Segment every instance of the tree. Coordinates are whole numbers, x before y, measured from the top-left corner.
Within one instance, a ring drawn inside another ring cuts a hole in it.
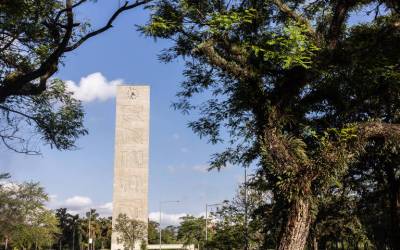
[[[177,243],[177,232],[178,228],[175,226],[170,225],[161,230],[162,238],[162,243],[167,244],[173,244]]]
[[[156,221],[149,220],[148,223],[148,234],[147,232],[148,239],[148,243],[151,244],[158,244],[159,242],[159,223],[155,222]]]
[[[111,247],[112,221],[111,217],[100,217],[94,208],[87,212],[85,217],[80,218],[79,215],[73,215],[67,212],[65,208],[56,209],[56,215],[59,220],[62,234],[58,238],[58,242],[52,248],[59,249],[57,248],[78,249],[87,248],[89,240],[89,223],[90,225],[90,237],[93,241],[93,247],[96,249],[107,249]]]
[[[29,153],[38,153],[34,138],[38,139],[51,146],[61,150],[73,148],[75,140],[79,137],[87,133],[82,124],[83,114],[80,102],[73,99],[62,81],[50,78],[56,73],[63,58],[69,52],[73,51],[90,39],[112,28],[114,21],[124,12],[142,5],[146,4],[149,0],[131,2],[127,1],[113,13],[104,26],[91,31],[89,23],[76,20],[74,13],[81,5],[92,0],[22,0],[5,0],[0,3],[1,20],[0,25],[0,113],[1,117],[0,138],[6,147],[18,152]]]
[[[17,225],[16,229],[12,237],[12,243],[14,247],[25,249],[41,249],[45,247],[49,247],[53,245],[54,241],[56,240],[56,236],[59,232],[58,223],[57,219],[51,211],[44,209],[39,209],[32,212],[23,224]]]
[[[184,73],[186,78],[178,95],[180,99],[174,106],[186,113],[198,108],[200,118],[188,125],[202,137],[207,135],[211,143],[222,142],[225,138],[229,145],[225,151],[214,155],[210,164],[218,170],[229,163],[246,166],[253,162],[258,163],[258,181],[263,189],[273,192],[275,205],[282,208],[282,223],[277,249],[305,249],[310,227],[315,218],[320,194],[327,193],[342,180],[352,162],[362,153],[370,138],[399,141],[399,129],[396,124],[380,119],[378,109],[366,119],[354,119],[353,106],[342,106],[338,104],[349,102],[353,96],[344,95],[340,91],[364,86],[366,82],[362,75],[374,75],[372,64],[353,64],[351,58],[355,54],[360,60],[372,50],[371,44],[364,44],[359,32],[366,28],[370,30],[368,36],[377,40],[382,35],[391,38],[392,43],[386,43],[392,53],[391,58],[398,58],[398,53],[399,7],[398,1],[283,1],[279,0],[261,1],[168,1],[162,0],[154,3],[149,24],[140,28],[144,34],[156,38],[168,38],[174,44],[159,57],[166,62],[182,56],[187,64]],[[357,9],[376,6],[376,18],[366,24],[349,24],[349,18]],[[378,76],[394,79],[399,66],[391,61],[381,61],[380,67],[388,69]],[[197,105],[192,99],[193,95],[204,93],[206,101]],[[362,90],[356,88],[358,94],[363,94]],[[380,25],[386,28],[373,29]],[[381,8],[387,8],[385,12],[380,12]],[[343,119],[331,119],[338,116]]]
[[[203,248],[205,244],[205,231],[204,229],[205,225],[205,221],[204,217],[195,218],[194,216],[188,215],[187,216],[181,217],[181,221],[178,230],[178,241],[181,242],[186,245],[190,245],[193,244],[198,246],[198,248]]]
[[[78,238],[79,234],[79,225],[80,227],[79,215],[73,215],[69,213],[68,213],[66,208],[60,208],[55,211],[55,216],[57,217],[59,225],[61,232],[58,238],[58,244],[54,247],[63,249],[65,246],[69,249],[79,249],[79,242]]]
[[[43,188],[37,183],[28,182],[20,184],[9,182],[5,184],[0,184],[0,195],[1,199],[0,208],[0,235],[4,241],[6,250],[10,244],[15,247],[26,248],[34,247],[38,249],[52,245],[56,236],[59,232],[58,227],[58,222],[54,214],[45,207],[45,202],[48,202],[48,197]]]
[[[59,239],[58,238],[59,244],[59,249],[61,249],[64,243],[68,242],[68,238],[70,237],[69,232],[70,234],[69,215],[66,208],[61,208],[56,210],[56,214],[55,214],[59,222],[60,230],[61,228],[61,233]]]
[[[308,244],[311,249],[329,249],[340,244],[342,248],[346,245],[349,246],[359,245],[360,244],[364,246],[371,246],[371,242],[367,234],[366,227],[362,222],[358,214],[358,208],[357,203],[359,198],[355,195],[350,185],[344,185],[339,188],[333,188],[326,194],[322,194],[319,198],[319,208],[312,225]]]
[[[108,218],[101,218],[99,219],[100,229],[100,234],[98,240],[99,242],[100,240],[100,248],[103,249],[110,249],[111,247],[111,243],[112,225],[112,218],[110,217],[106,217]]]
[[[116,222],[114,227],[114,231],[118,233],[117,240],[118,243],[122,243],[125,249],[131,250],[135,249],[135,244],[142,244],[142,240],[145,238],[146,232],[146,223],[139,221],[135,219],[131,219],[125,214],[119,214],[117,218],[116,217]]]
[[[270,203],[270,199],[261,192],[250,187],[245,188],[241,184],[234,198],[230,201],[225,201],[218,207],[216,211],[210,214],[208,225],[208,240],[206,245],[207,249],[217,249],[221,250],[236,249],[267,249],[270,247],[264,246],[263,221],[256,215],[257,209]],[[272,220],[274,218],[268,218],[268,220]],[[266,219],[264,214],[263,219]]]
[[[99,239],[101,240],[101,226],[99,222],[100,215],[97,213],[96,209],[90,209],[86,214],[85,222],[85,227],[82,227],[83,230],[85,230],[84,239],[85,242],[89,242],[90,239],[92,239],[92,243],[94,247],[100,246],[100,242]]]
[[[172,244],[177,243],[177,232],[178,228],[175,226],[169,225],[161,230],[162,239],[162,243],[165,244]],[[148,229],[147,236],[149,245],[150,244],[159,244],[159,223],[155,222],[156,221],[149,220],[148,223]]]
[[[319,89],[319,93],[332,93],[327,98],[328,107],[319,106],[319,112],[330,113],[323,122],[338,124],[348,122],[362,122],[368,120],[379,120],[389,124],[398,124],[400,103],[398,98],[400,77],[398,69],[398,57],[400,49],[397,45],[400,40],[399,20],[398,15],[379,16],[373,23],[358,25],[351,29],[351,36],[342,43],[341,50],[335,53],[337,63],[331,66],[331,70],[327,70],[324,87]],[[368,230],[370,239],[374,240],[377,248],[384,248],[386,244],[390,242],[391,247],[395,249],[400,243],[400,206],[396,205],[400,199],[400,179],[395,177],[398,170],[398,161],[399,157],[397,148],[398,140],[390,139],[381,136],[377,136],[368,140],[365,150],[357,159],[350,169],[348,176],[345,181],[359,197],[358,207],[359,211],[358,215]],[[366,211],[371,211],[370,208],[377,211],[375,218],[368,217]]]
[[[353,193],[357,194],[358,200],[358,216],[365,226],[369,237],[377,248],[388,248],[395,249],[399,246],[400,228],[399,222],[400,220],[400,208],[398,205],[399,195],[400,179],[395,177],[399,170],[399,156],[397,142],[386,143],[382,140],[377,138],[371,142],[366,149],[366,153],[362,156],[349,173],[346,180],[352,188]],[[375,211],[373,218],[368,211]]]

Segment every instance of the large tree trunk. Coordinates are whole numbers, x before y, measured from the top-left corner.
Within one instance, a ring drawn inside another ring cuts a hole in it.
[[[316,237],[314,236],[313,235],[312,249],[313,250],[318,250],[318,241]]]
[[[297,200],[293,201],[289,209],[288,214],[287,223],[283,229],[277,250],[302,250],[305,248],[310,227],[311,221],[310,206],[310,202],[303,198],[298,198]]]

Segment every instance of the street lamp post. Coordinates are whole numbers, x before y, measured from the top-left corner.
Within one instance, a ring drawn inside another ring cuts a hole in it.
[[[162,204],[169,203],[178,203],[181,201],[177,200],[173,200],[175,201],[161,201],[159,204],[159,249],[161,250],[162,240],[162,231],[161,227],[162,211]]]
[[[247,183],[247,166],[245,166],[244,173],[244,186],[245,192],[244,196],[245,216],[245,250],[248,250],[248,202]]]
[[[88,250],[90,250],[91,238],[90,239],[91,235],[91,211],[92,213],[91,209],[91,207],[89,213],[88,229]]]
[[[222,204],[220,203],[217,203],[213,204],[206,204],[205,209],[206,207],[205,222],[205,241],[207,244],[208,238],[208,207],[217,206]]]
[[[72,244],[72,249],[75,250],[75,227],[76,227],[75,223],[76,223],[74,219],[73,229],[73,233]]]

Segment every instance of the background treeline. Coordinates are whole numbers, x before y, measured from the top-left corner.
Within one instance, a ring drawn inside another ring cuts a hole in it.
[[[311,250],[326,249],[399,249],[398,245],[393,245],[398,239],[394,237],[393,228],[400,225],[393,223],[390,212],[392,208],[389,203],[390,194],[387,190],[388,186],[381,182],[363,180],[357,183],[353,180],[358,177],[351,173],[346,178],[346,184],[333,190],[330,197],[321,197],[320,210],[315,214],[316,218],[310,229],[311,233],[307,240],[306,248]],[[286,212],[274,199],[272,193],[266,193],[255,190],[251,186],[247,188],[247,198],[245,194],[245,189],[241,185],[236,196],[230,201],[225,201],[208,216],[208,241],[205,240],[205,217],[184,216],[179,226],[170,226],[163,229],[162,241],[166,243],[179,243],[194,244],[202,249],[216,249],[220,250],[237,249],[275,249],[278,245],[279,236],[282,225],[282,214]],[[154,222],[149,222],[149,244],[158,244],[158,224]],[[246,206],[248,215],[247,226],[246,223]]]
[[[2,249],[77,249],[87,249],[88,244],[89,226],[90,220],[90,235],[93,240],[95,249],[109,249],[111,244],[111,232],[112,230],[111,217],[103,218],[93,209],[87,212],[85,216],[81,216],[68,213],[66,208],[62,208],[52,211],[46,207],[49,197],[39,183],[27,182],[19,184],[3,180],[10,178],[8,174],[2,174],[0,182],[0,233]]]
[[[84,216],[69,213],[65,207],[52,211],[45,207],[48,197],[43,188],[37,183],[28,182],[20,184],[4,181],[10,177],[3,173],[0,188],[0,233],[2,249],[88,249],[89,222],[90,220],[90,234],[94,244],[93,249],[111,249],[112,217],[100,217],[94,208],[86,212]],[[389,181],[386,175],[375,170],[370,170],[370,179],[360,178],[358,172],[351,172],[346,176],[344,184],[332,190],[329,198],[321,197],[320,209],[316,215],[307,244],[307,249],[397,249],[391,248],[393,239],[392,228],[400,225],[393,225],[390,201]],[[236,195],[231,201],[222,201],[208,216],[208,240],[205,239],[205,218],[188,215],[181,218],[180,224],[176,226],[167,226],[162,228],[162,244],[168,244],[179,243],[195,245],[201,249],[215,249],[224,250],[238,249],[272,249],[276,247],[282,222],[282,215],[285,211],[279,207],[271,192],[262,192],[253,188],[254,183],[250,182],[247,188],[247,196],[245,186],[240,186]],[[148,227],[148,244],[159,244],[159,223],[149,220]],[[365,166],[358,163],[354,168],[361,172]],[[372,154],[374,162],[381,158]],[[252,181],[257,180],[254,175]],[[380,180],[374,178],[384,178]]]

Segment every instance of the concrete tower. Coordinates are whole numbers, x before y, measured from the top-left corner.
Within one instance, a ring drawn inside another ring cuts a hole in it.
[[[149,150],[149,118],[150,96],[150,90],[149,86],[118,86],[116,97],[116,120],[115,143],[114,177],[113,194],[113,227],[118,214],[125,214],[129,217],[143,221],[147,223],[148,217],[148,172]],[[123,245],[117,243],[118,234],[113,232],[111,250],[124,250]],[[139,241],[136,247],[139,250]]]

